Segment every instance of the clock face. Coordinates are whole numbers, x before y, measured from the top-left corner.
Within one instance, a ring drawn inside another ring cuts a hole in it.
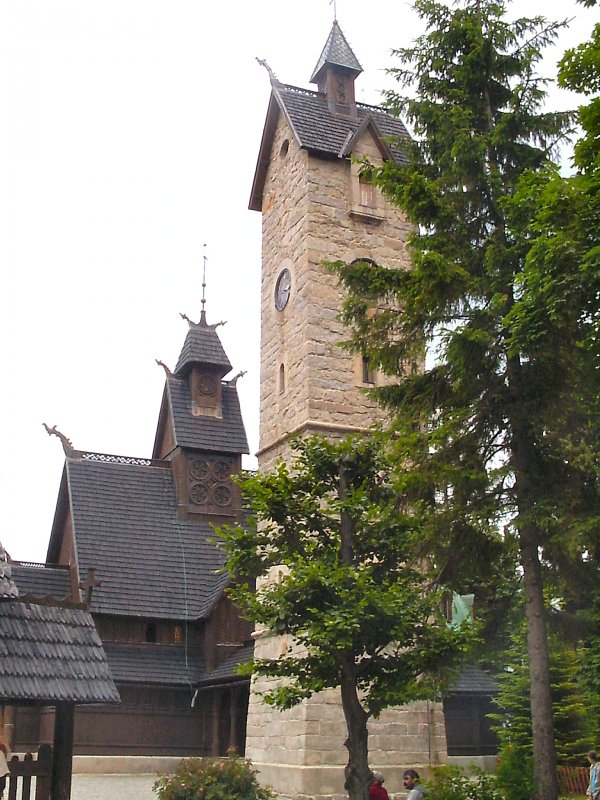
[[[275,306],[278,311],[282,311],[287,306],[291,291],[291,272],[286,268],[281,271],[278,277],[275,286],[274,301],[275,299]]]

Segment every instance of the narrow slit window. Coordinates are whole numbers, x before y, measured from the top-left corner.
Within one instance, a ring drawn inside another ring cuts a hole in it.
[[[281,394],[285,392],[285,368],[282,363],[279,368],[279,381],[278,385],[279,389],[279,393]]]
[[[362,357],[362,382],[366,384],[374,384],[375,382],[374,370],[373,369],[368,356],[364,355]]]

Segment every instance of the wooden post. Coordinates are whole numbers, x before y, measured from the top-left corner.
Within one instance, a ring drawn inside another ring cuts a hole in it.
[[[54,739],[54,759],[52,777],[51,800],[70,800],[71,790],[73,745],[74,713],[74,703],[62,702],[56,704]]]
[[[51,746],[47,744],[43,744],[38,748],[38,753],[36,779],[36,787],[35,800],[49,800],[50,796],[52,775],[53,753]]]
[[[219,689],[213,689],[212,706],[212,723],[211,727],[212,731],[211,752],[212,757],[220,755],[220,743],[219,739],[220,727],[220,705],[221,697]]]
[[[229,750],[233,750],[237,752],[238,722],[238,690],[236,686],[230,687],[230,725],[229,746]]]

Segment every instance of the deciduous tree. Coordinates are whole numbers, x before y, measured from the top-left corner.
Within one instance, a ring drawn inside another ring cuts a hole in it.
[[[279,659],[255,659],[251,672],[276,679],[263,699],[283,710],[322,690],[339,687],[347,729],[346,788],[351,800],[366,800],[371,774],[368,762],[368,719],[387,707],[437,696],[444,679],[461,658],[470,633],[449,627],[441,612],[441,587],[431,581],[426,562],[418,559],[419,515],[403,505],[403,489],[390,473],[380,440],[350,440],[334,443],[316,438],[294,442],[295,463],[290,467],[281,462],[273,473],[245,476],[241,490],[253,515],[247,528],[229,526],[217,532],[226,551],[228,568],[235,582],[230,595],[248,617],[270,633],[293,636],[294,646]]]

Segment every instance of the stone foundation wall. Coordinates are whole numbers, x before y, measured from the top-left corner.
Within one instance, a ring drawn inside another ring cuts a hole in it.
[[[344,746],[347,730],[341,706],[339,690],[329,690],[322,692],[292,709],[281,712],[261,703],[260,694],[273,686],[272,679],[254,678],[252,684],[247,729],[246,755],[260,771],[262,781],[271,785],[281,796],[297,798],[329,798],[335,800],[346,796],[343,784],[347,752]],[[430,765],[446,762],[446,743],[443,715],[441,704],[421,702],[401,707],[386,709],[379,718],[369,722],[369,750],[371,767],[384,770],[387,785],[401,791],[403,770],[410,767],[421,771]],[[255,642],[256,656],[260,658],[275,658],[286,651],[290,643],[286,638],[261,634]]]

